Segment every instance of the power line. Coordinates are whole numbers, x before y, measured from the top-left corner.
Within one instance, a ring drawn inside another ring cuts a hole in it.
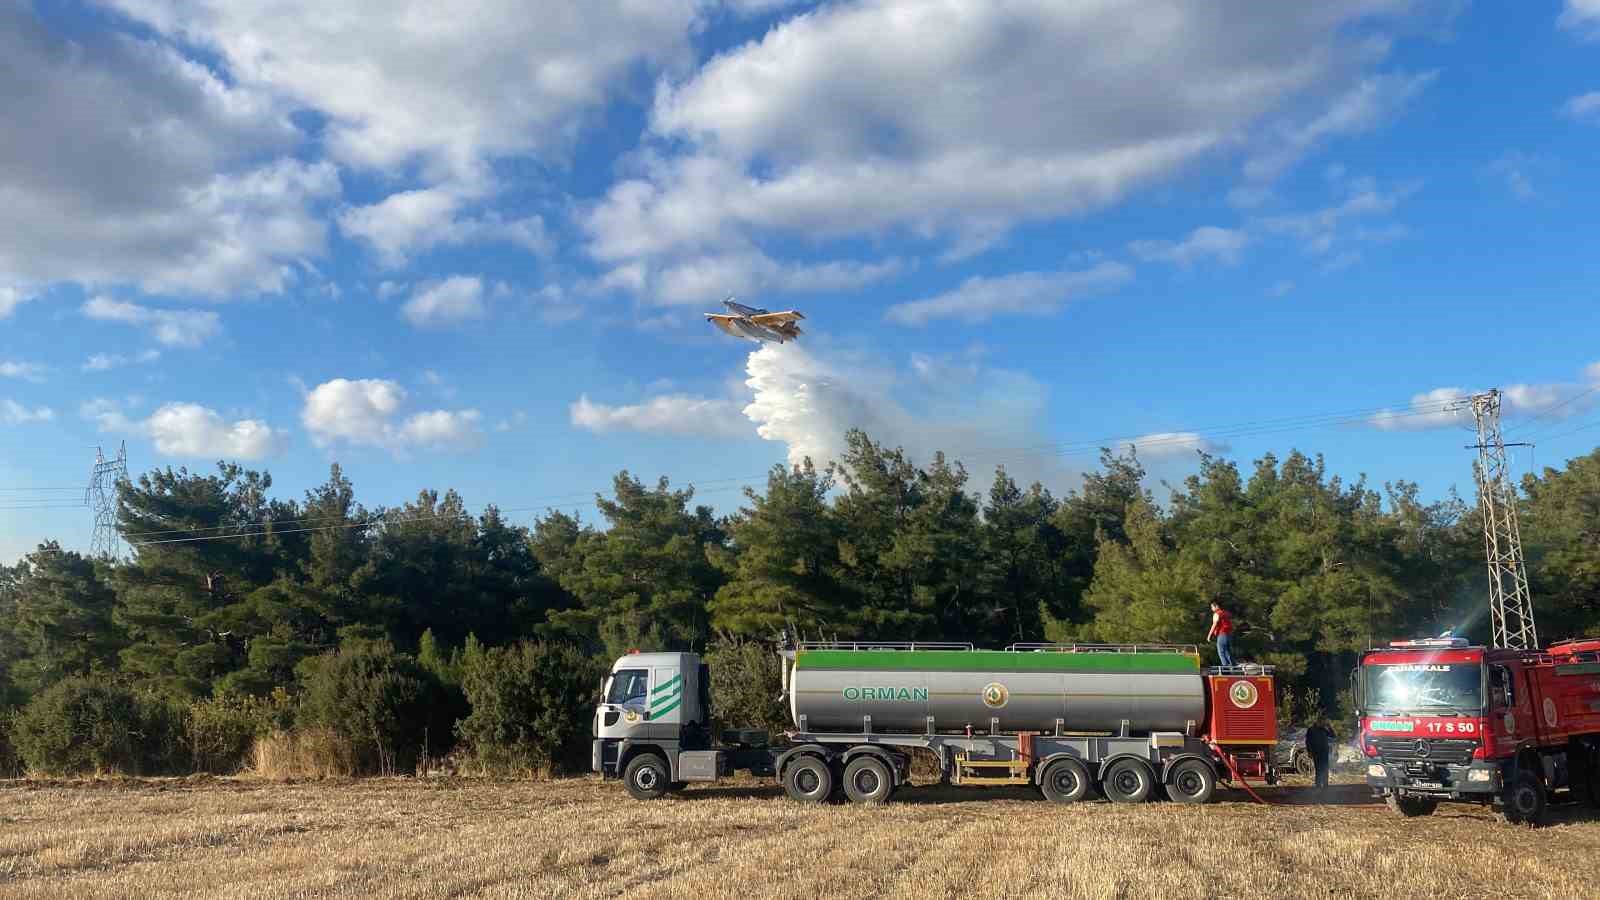
[[[1545,442],[1553,441],[1570,435],[1600,427],[1600,421],[1595,421],[1569,430],[1550,435],[1543,436],[1541,440]]]
[[[1335,412],[1272,418],[1202,429],[1184,428],[1165,433],[1169,436],[1144,442],[1137,436],[1058,442],[1026,448],[996,448],[949,452],[945,455],[967,460],[999,458],[1016,455],[1052,458],[1098,452],[1101,447],[1131,446],[1144,448],[1196,444],[1208,439],[1231,438],[1361,423],[1384,422],[1439,415],[1451,410],[1452,400],[1405,404],[1405,412],[1393,412],[1394,404]],[[398,515],[386,514],[358,522],[347,522],[342,515],[311,517],[131,532],[126,535],[133,546],[171,544],[372,527],[451,518],[465,519],[468,514]],[[769,470],[762,473],[682,482],[698,496],[739,491],[767,476]],[[534,504],[514,507],[493,507],[500,512],[554,511],[570,500],[587,500],[604,492],[586,491],[535,498]],[[340,520],[327,526],[306,524]],[[158,538],[162,535],[181,535],[173,538]]]
[[[1573,403],[1600,390],[1600,382],[1577,394],[1562,402],[1530,417],[1528,421],[1510,430],[1507,434],[1514,434],[1520,430],[1531,426],[1533,422],[1540,420]],[[1554,424],[1556,420],[1551,420],[1550,425]],[[1530,435],[1520,435],[1525,438]]]

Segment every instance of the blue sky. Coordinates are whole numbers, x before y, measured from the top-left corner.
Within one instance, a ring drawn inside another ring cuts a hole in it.
[[[86,548],[93,517],[70,505],[99,447],[127,440],[130,468],[209,468],[222,457],[270,470],[281,493],[297,497],[339,460],[368,504],[400,503],[423,487],[457,488],[474,507],[493,501],[527,522],[542,507],[578,508],[619,469],[701,483],[706,501],[731,509],[740,483],[781,460],[829,456],[852,425],[924,457],[936,447],[958,451],[984,487],[994,464],[1067,490],[1104,440],[1133,440],[1157,478],[1181,478],[1201,447],[1247,463],[1265,451],[1321,450],[1335,473],[1419,480],[1430,497],[1470,481],[1467,433],[1444,404],[1465,391],[1504,388],[1510,435],[1535,439],[1517,466],[1554,464],[1600,443],[1600,389],[1596,152],[1600,135],[1600,3],[1339,0],[1311,5],[1216,0],[1075,3],[606,0],[567,5],[481,0],[469,14],[432,3],[354,4],[252,0],[0,1],[0,50],[10,62],[0,178],[0,558],[12,559],[46,536]],[[806,313],[801,343],[760,350],[708,328],[700,315],[730,293],[751,304]]]

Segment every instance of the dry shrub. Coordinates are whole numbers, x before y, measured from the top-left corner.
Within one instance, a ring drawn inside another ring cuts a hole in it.
[[[357,751],[352,741],[329,728],[309,728],[289,731],[275,731],[256,739],[252,747],[253,775],[274,780],[348,778],[358,773]]]

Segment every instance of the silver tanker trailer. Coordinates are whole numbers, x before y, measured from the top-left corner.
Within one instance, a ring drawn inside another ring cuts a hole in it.
[[[783,689],[794,726],[775,743],[763,730],[732,729],[712,739],[708,666],[692,653],[631,653],[614,662],[596,715],[591,767],[604,777],[620,777],[633,797],[655,798],[693,782],[711,782],[739,771],[776,777],[794,799],[818,803],[842,794],[855,803],[884,802],[908,781],[912,750],[934,753],[943,779],[957,785],[1037,785],[1048,800],[1071,803],[1098,791],[1115,802],[1143,802],[1160,789],[1177,802],[1206,803],[1218,782],[1252,776],[1275,781],[1276,708],[1271,666],[1203,667],[1195,646],[1146,645],[1016,644],[1002,650],[975,650],[969,643],[826,643],[787,644],[781,651]]]

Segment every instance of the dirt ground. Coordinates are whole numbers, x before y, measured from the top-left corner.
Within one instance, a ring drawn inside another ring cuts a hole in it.
[[[1360,784],[1336,785],[1324,794],[1293,785],[1266,790],[1266,808],[1231,790],[1203,808],[1162,802],[1130,807],[1100,802],[1052,806],[1029,789],[907,787],[886,807],[802,806],[762,783],[690,788],[683,795],[646,803],[631,800],[616,782],[576,779],[542,783],[461,779],[392,779],[288,784],[243,778],[57,783],[38,781],[0,782],[0,898],[149,897],[488,897],[503,898],[966,897],[1562,897],[1595,896],[1600,879],[1600,812],[1577,806],[1554,807],[1547,827],[1536,830],[1501,823],[1480,806],[1443,807],[1429,819],[1401,820],[1371,801]]]

